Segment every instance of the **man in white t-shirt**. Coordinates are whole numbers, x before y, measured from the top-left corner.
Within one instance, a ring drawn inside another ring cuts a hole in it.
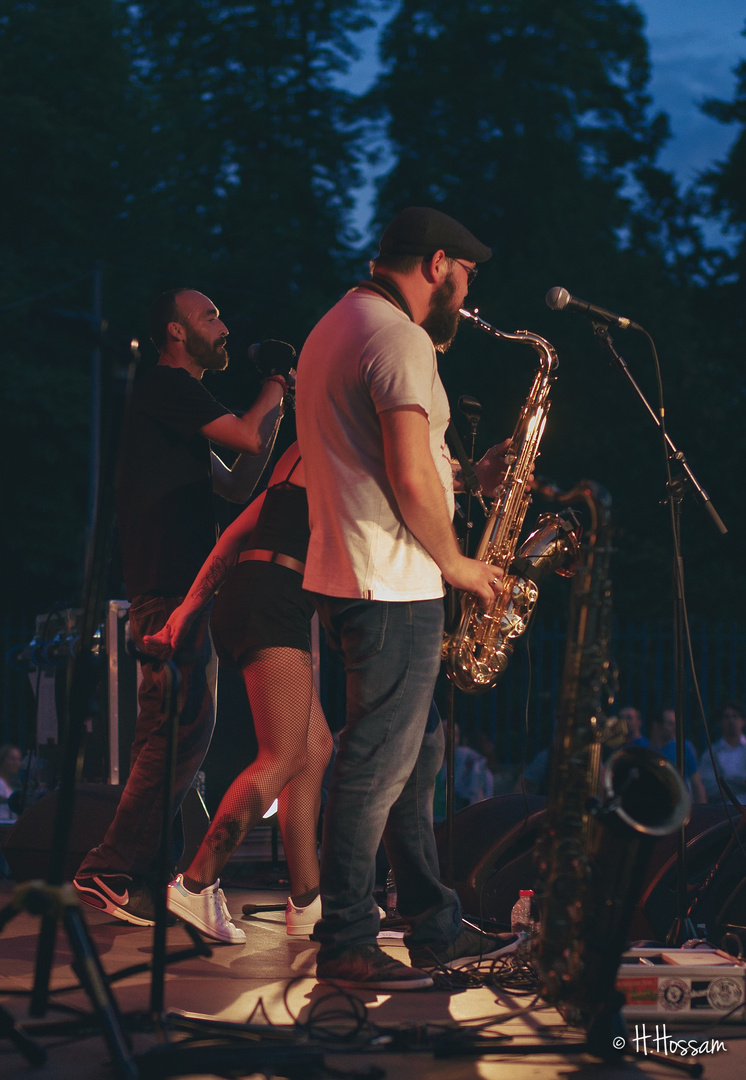
[[[372,989],[413,989],[433,984],[427,970],[445,963],[455,967],[496,953],[501,942],[463,925],[457,895],[440,882],[432,825],[432,787],[444,752],[440,722],[427,723],[440,662],[443,630],[443,579],[488,605],[500,584],[494,567],[462,556],[453,528],[453,479],[445,438],[450,409],[437,369],[436,348],[445,349],[456,332],[461,307],[477,265],[492,255],[463,225],[437,210],[415,206],[402,212],[384,232],[370,278],[351,290],[322,318],[308,337],[298,363],[297,432],[306,470],[311,532],[303,587],[313,592],[330,642],[343,653],[347,680],[347,719],[342,731],[325,814],[321,872],[322,916],[312,935],[319,943],[317,977],[342,985]],[[414,968],[389,957],[375,943],[380,918],[373,897],[376,852],[382,837],[396,878],[399,910],[412,927],[405,939]]]

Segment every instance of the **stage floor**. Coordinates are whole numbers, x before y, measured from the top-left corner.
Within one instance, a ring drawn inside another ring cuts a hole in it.
[[[438,1080],[543,1080],[577,1073],[584,1078],[675,1077],[692,1064],[701,1063],[709,1080],[731,1080],[746,1073],[746,1024],[676,1025],[668,1020],[627,1023],[628,1057],[606,1063],[579,1053],[537,1053],[541,1044],[560,1042],[570,1050],[581,1035],[568,1029],[557,1012],[545,1007],[527,1011],[534,997],[483,985],[465,989],[344,995],[314,981],[315,945],[308,940],[287,938],[282,911],[242,919],[243,903],[282,903],[285,895],[273,889],[259,890],[230,885],[226,890],[229,909],[248,935],[245,946],[215,945],[211,956],[186,959],[168,968],[164,986],[165,1008],[237,1024],[256,1023],[275,1025],[295,1060],[267,1068],[269,1077],[377,1077]],[[211,1048],[203,1066],[194,1048],[186,1066],[159,1065],[152,1057],[165,1038],[150,1028],[151,981],[148,971],[113,983],[113,993],[123,1018],[121,1029],[130,1031],[137,1076],[254,1076],[259,1070],[252,1055],[267,1041],[248,1041],[228,1065],[222,1050]],[[35,1038],[47,1051],[47,1063],[33,1068],[4,1035],[0,1035],[0,1077],[39,1080],[106,1080],[117,1076],[103,1035],[36,1034]],[[40,921],[24,911],[13,918],[0,934],[0,1002],[18,1023],[28,1019],[28,999],[14,993],[33,987]],[[153,929],[133,927],[84,907],[84,918],[106,974],[151,960]],[[51,978],[52,1002],[89,1010],[89,998],[80,990],[57,992],[76,983],[67,935],[60,929]],[[470,1043],[480,1027],[484,1038],[502,1036],[506,1053],[496,1057],[485,1048],[468,1049],[449,1057],[435,1056],[433,1037],[450,1032],[449,1044],[455,1054],[458,1039]],[[169,953],[192,945],[181,924],[167,930]],[[661,1049],[667,1036],[668,1064],[644,1055],[644,1035],[650,1052],[656,1039],[656,1023]],[[4,907],[13,897],[13,883],[0,883],[0,904]],[[381,941],[386,950],[407,959],[401,943]],[[511,1043],[531,1045],[530,1057],[511,1052]],[[168,1025],[171,1041],[186,1038],[175,1022]],[[46,1020],[66,1019],[70,1014],[50,1007]]]

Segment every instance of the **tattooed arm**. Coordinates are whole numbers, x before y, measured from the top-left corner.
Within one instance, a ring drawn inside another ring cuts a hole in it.
[[[144,635],[144,642],[153,655],[164,658],[181,645],[193,621],[220,586],[228,570],[235,562],[237,555],[246,545],[246,540],[256,525],[266,492],[261,492],[223,533],[203,565],[182,604],[172,612],[166,624],[156,635]],[[286,449],[274,468],[269,482],[270,486],[282,483],[292,473],[292,483],[304,486],[303,464],[298,462],[298,447],[296,442]]]
[[[155,635],[145,635],[143,640],[149,651],[158,656],[169,651],[176,651],[183,642],[195,618],[219,588],[229,568],[233,565],[247,538],[255,527],[265,496],[263,491],[223,533],[201,568],[183,602],[173,611],[164,627]]]

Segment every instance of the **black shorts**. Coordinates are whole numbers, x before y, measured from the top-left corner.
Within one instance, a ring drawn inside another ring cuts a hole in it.
[[[283,646],[311,652],[310,621],[315,610],[310,594],[302,590],[302,574],[278,564],[247,560],[231,568],[223,583],[215,600],[210,624],[215,647],[220,661],[230,666],[242,666],[248,654],[258,649]]]

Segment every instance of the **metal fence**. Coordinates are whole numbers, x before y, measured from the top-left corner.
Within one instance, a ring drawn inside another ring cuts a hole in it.
[[[519,643],[507,673],[495,689],[485,695],[467,695],[457,691],[453,695],[454,716],[468,742],[484,734],[494,743],[497,760],[510,769],[531,758],[550,741],[553,714],[558,701],[565,645],[565,626],[558,623],[547,625],[537,621],[527,640]],[[619,672],[618,705],[633,704],[641,709],[646,724],[660,708],[674,701],[671,627],[640,621],[616,625],[612,643]],[[708,719],[728,699],[743,703],[746,696],[746,623],[696,623],[691,630],[695,669]],[[3,663],[0,743],[13,742],[27,748],[35,743],[34,671],[15,669],[6,658],[29,641],[33,633],[33,619],[5,618],[2,624]],[[339,661],[327,646],[322,633],[319,656],[322,700],[333,731],[342,726],[344,714],[344,677]],[[699,752],[705,746],[689,673],[685,721],[687,734]],[[449,706],[450,683],[442,677],[437,690],[437,700],[443,715]]]
[[[550,743],[553,717],[559,697],[566,638],[566,627],[558,622],[546,624],[537,621],[527,639],[519,643],[504,678],[489,693],[473,695],[453,692],[454,715],[465,740],[473,744],[481,734],[492,742],[499,765],[514,770]],[[646,727],[658,711],[674,702],[673,634],[670,627],[656,623],[631,621],[615,625],[612,646],[618,673],[617,707],[627,704],[640,708]],[[691,629],[694,666],[708,722],[718,707],[729,699],[744,703],[746,696],[746,624],[706,624]],[[322,638],[321,658],[322,698],[333,728],[341,725],[344,707],[344,684],[340,669],[325,651]],[[686,733],[699,753],[705,746],[691,675],[688,671],[685,719]],[[442,676],[437,689],[437,700],[442,716],[450,706],[451,684]]]

